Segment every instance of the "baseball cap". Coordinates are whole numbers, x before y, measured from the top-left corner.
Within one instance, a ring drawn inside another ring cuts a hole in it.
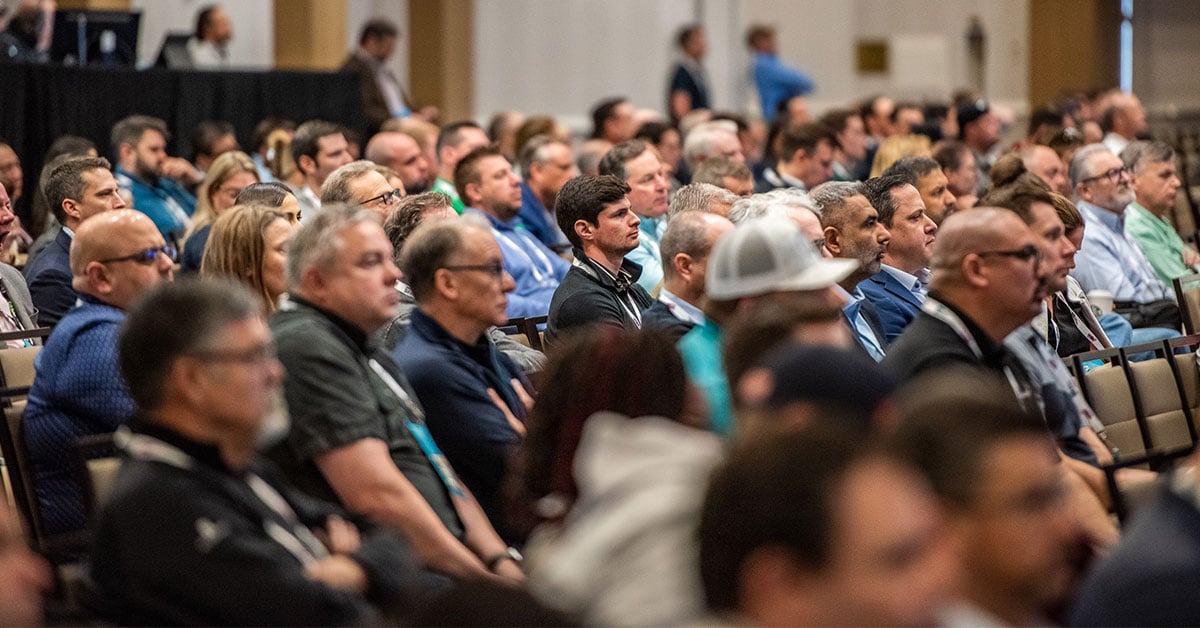
[[[826,259],[821,257],[813,245],[790,220],[774,217],[764,217],[739,224],[716,243],[707,267],[706,292],[710,299],[726,300],[774,292],[819,289],[828,287],[843,279],[858,268],[860,262],[849,259]]]
[[[832,346],[789,344],[770,353],[764,361],[765,368],[772,374],[775,385],[765,404],[771,408],[780,408],[792,402],[810,401],[825,405],[830,405],[869,417],[880,404],[894,395],[897,388],[897,381],[875,362],[864,354]]]

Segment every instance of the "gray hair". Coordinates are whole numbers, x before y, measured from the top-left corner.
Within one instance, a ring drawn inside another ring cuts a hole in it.
[[[1111,154],[1112,151],[1103,144],[1097,143],[1082,147],[1073,154],[1068,170],[1068,175],[1073,193],[1080,182],[1092,176],[1092,173],[1088,172],[1086,167],[1092,156],[1102,153],[1107,152]]]
[[[756,218],[769,217],[789,218],[789,208],[803,208],[811,211],[819,217],[820,215],[808,194],[798,189],[779,189],[764,193],[755,194],[750,197],[740,199],[732,206],[728,218],[737,225]]]
[[[417,303],[426,303],[435,292],[435,276],[437,271],[452,264],[464,248],[464,234],[473,231],[477,231],[490,234],[490,229],[485,220],[483,225],[469,219],[442,221],[419,225],[406,241],[402,250],[398,256],[398,264],[410,288]]]
[[[166,140],[170,141],[170,134],[166,123],[161,119],[144,115],[131,115],[117,122],[111,129],[110,139],[115,158],[120,158],[120,147],[125,144],[136,147],[146,131],[151,130],[159,132]]]
[[[288,291],[294,294],[300,294],[304,274],[310,269],[329,270],[335,265],[338,251],[343,244],[339,235],[342,231],[363,222],[381,223],[377,213],[353,205],[335,204],[323,205],[317,215],[295,233],[288,248],[287,256],[286,277]]]
[[[1120,155],[1125,167],[1132,172],[1137,172],[1149,164],[1154,163],[1173,162],[1175,158],[1175,151],[1173,147],[1161,141],[1135,141],[1128,144]]]
[[[709,183],[691,183],[678,189],[671,199],[668,212],[668,220],[674,219],[677,215],[688,212],[710,212],[713,203],[732,205],[739,201],[740,197],[725,189]]]
[[[847,199],[857,195],[865,195],[865,188],[861,182],[851,182],[831,181],[822,184],[813,189],[810,194],[813,204],[812,208],[821,220],[822,227],[833,225],[840,228],[842,219],[841,215],[846,203]]]
[[[710,251],[707,242],[706,234],[709,223],[703,213],[695,212],[687,212],[676,217],[669,221],[660,243],[660,254],[663,267],[664,277],[671,277],[675,276],[674,257],[682,252],[695,259],[706,257]]]
[[[376,169],[376,163],[366,160],[359,160],[340,166],[330,174],[322,185],[320,198],[322,205],[333,203],[358,203],[351,193],[350,186],[353,181]]]
[[[555,144],[560,144],[570,148],[570,144],[559,138],[544,134],[534,136],[527,141],[521,151],[518,161],[520,171],[523,177],[527,177],[532,165],[545,163],[550,160],[548,147]]]
[[[719,136],[723,134],[730,134],[737,140],[737,130],[736,123],[728,120],[716,120],[695,125],[687,134],[682,150],[684,159],[690,171],[695,172],[701,158],[709,155],[715,146]]]

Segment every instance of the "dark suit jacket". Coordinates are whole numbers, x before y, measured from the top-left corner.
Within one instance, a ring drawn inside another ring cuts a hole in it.
[[[367,124],[367,137],[376,133],[384,122],[391,118],[391,114],[382,91],[377,83],[372,68],[355,54],[351,53],[339,69],[340,72],[350,72],[358,75],[361,81],[362,97],[364,105],[364,113]],[[402,88],[401,95],[406,107],[412,108],[407,95]]]
[[[61,227],[53,240],[48,244],[25,270],[25,277],[32,303],[38,311],[37,319],[42,326],[53,327],[77,301],[78,293],[72,288],[72,275],[69,262],[69,251],[72,239]]]
[[[917,315],[921,308],[921,300],[887,271],[881,270],[857,285],[871,303],[879,317],[887,342],[894,342]]]
[[[1192,626],[1200,624],[1200,597],[1195,594],[1200,588],[1200,513],[1196,505],[1170,490],[1164,481],[1153,501],[1137,512],[1116,550],[1090,573],[1082,586],[1070,618],[1070,626]]]

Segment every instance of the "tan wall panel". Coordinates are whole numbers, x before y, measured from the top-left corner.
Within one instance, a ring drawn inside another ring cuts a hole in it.
[[[333,70],[340,66],[348,53],[346,38],[346,18],[345,3],[326,0],[278,0],[274,3],[275,43],[275,67],[282,69],[315,70]]]
[[[85,9],[96,10],[129,10],[131,7],[131,0],[59,0],[57,4],[59,9],[70,10],[81,10]]]
[[[1053,99],[1064,89],[1084,89],[1106,86],[1115,86],[1118,80],[1119,25],[1120,17],[1116,3],[1109,0],[1032,0],[1030,4],[1029,42],[1030,46],[1029,97],[1031,106],[1037,106]]]
[[[409,0],[409,27],[406,33],[409,47],[409,70],[411,95],[418,106],[435,105],[441,109],[443,121],[471,118],[474,108],[474,3],[470,0],[445,0],[438,2],[423,0]]]

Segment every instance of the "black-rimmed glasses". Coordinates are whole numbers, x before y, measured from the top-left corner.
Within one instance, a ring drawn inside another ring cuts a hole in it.
[[[1081,180],[1080,183],[1089,183],[1104,178],[1108,178],[1111,183],[1116,184],[1120,182],[1122,175],[1128,174],[1129,170],[1124,167],[1115,167],[1095,176],[1089,177]]]
[[[497,262],[487,264],[471,265],[455,265],[441,267],[447,270],[456,271],[474,271],[483,272],[494,278],[501,278],[505,270],[502,264]]]
[[[404,190],[396,188],[366,200],[359,204],[362,206],[366,206],[378,201],[382,201],[384,205],[391,205],[399,201],[405,194]]]
[[[159,255],[165,255],[173,264],[176,260],[178,251],[173,245],[165,245],[160,247],[148,248],[126,256],[99,260],[99,263],[104,264],[117,262],[130,261],[143,265],[151,265],[155,264]]]
[[[1040,261],[1042,256],[1041,251],[1036,245],[1030,244],[1014,250],[1002,250],[984,251],[976,253],[979,257],[989,257],[993,256],[1010,257],[1023,261],[1028,261],[1033,260],[1035,267]]]

